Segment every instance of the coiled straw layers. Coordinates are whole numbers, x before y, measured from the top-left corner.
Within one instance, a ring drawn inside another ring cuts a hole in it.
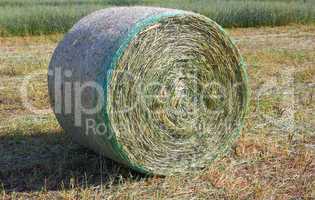
[[[141,172],[165,175],[188,172],[204,168],[215,158],[223,154],[232,144],[239,134],[247,107],[248,99],[247,77],[240,54],[230,39],[216,23],[205,17],[194,13],[162,8],[131,7],[105,9],[92,14],[83,19],[74,27],[57,48],[50,64],[50,69],[55,70],[58,66],[63,70],[71,70],[72,76],[70,81],[84,83],[91,81],[96,82],[104,88],[103,108],[98,112],[92,114],[81,112],[81,119],[84,123],[79,126],[74,125],[75,112],[67,114],[63,110],[59,113],[55,112],[59,122],[66,131],[72,134],[77,141],[110,158]],[[90,107],[99,99],[96,91],[87,89],[80,100],[82,107],[71,106],[75,109]],[[104,123],[107,131],[103,134],[95,134],[84,121],[91,119],[96,120],[96,125]],[[50,75],[49,81],[52,104],[56,108],[55,94],[56,80],[55,75]],[[60,82],[64,83],[67,78],[61,78]],[[61,101],[63,108],[66,101]],[[74,97],[72,104],[76,105]]]

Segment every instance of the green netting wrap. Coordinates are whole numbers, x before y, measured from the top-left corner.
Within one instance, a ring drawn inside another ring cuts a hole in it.
[[[122,7],[107,9],[95,12],[79,21],[69,32],[55,50],[49,68],[49,91],[54,111],[61,126],[78,142],[111,159],[144,173],[167,175],[178,173],[185,173],[201,169],[209,165],[216,157],[221,156],[229,149],[239,134],[248,105],[248,91],[246,70],[242,59],[236,47],[220,26],[206,17],[189,12],[170,9],[145,7]]]

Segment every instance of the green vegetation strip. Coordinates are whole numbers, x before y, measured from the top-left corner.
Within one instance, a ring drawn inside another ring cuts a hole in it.
[[[193,11],[209,17],[220,24],[224,27],[250,27],[286,25],[292,23],[301,23],[303,24],[315,22],[315,0],[309,0],[303,1],[298,0],[294,1],[285,1],[281,0],[275,1],[266,0],[258,1],[250,0],[246,1],[234,0],[224,0],[220,1],[212,0],[199,0],[195,1],[187,0],[175,0],[171,1],[151,0],[109,0],[105,1],[101,0],[82,0],[78,1],[54,0],[50,1],[46,0],[29,0],[25,1],[19,0],[0,0],[0,36],[23,35],[33,35],[55,33],[65,33],[72,27],[74,23],[84,16],[92,12],[109,6],[138,5],[166,7]]]

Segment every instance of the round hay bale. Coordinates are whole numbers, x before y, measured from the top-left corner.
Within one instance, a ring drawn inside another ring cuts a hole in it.
[[[120,7],[97,11],[79,21],[69,32],[55,50],[49,66],[49,92],[56,117],[66,132],[71,134],[76,141],[111,159],[128,166],[140,172],[163,175],[189,172],[202,169],[217,157],[223,155],[239,135],[248,104],[248,91],[246,70],[241,57],[236,47],[220,26],[206,17],[190,12],[170,9],[146,7]]]

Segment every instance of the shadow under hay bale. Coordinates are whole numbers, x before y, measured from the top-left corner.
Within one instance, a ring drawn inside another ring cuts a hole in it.
[[[76,144],[72,143],[70,138],[65,134],[48,133],[29,136],[24,135],[20,136],[0,136],[0,158],[0,191],[3,189],[6,193],[17,192],[55,190],[70,189],[74,187],[79,187],[83,188],[101,185],[116,185],[121,178],[136,180],[145,178],[145,176],[130,170],[115,162],[94,153]]]

